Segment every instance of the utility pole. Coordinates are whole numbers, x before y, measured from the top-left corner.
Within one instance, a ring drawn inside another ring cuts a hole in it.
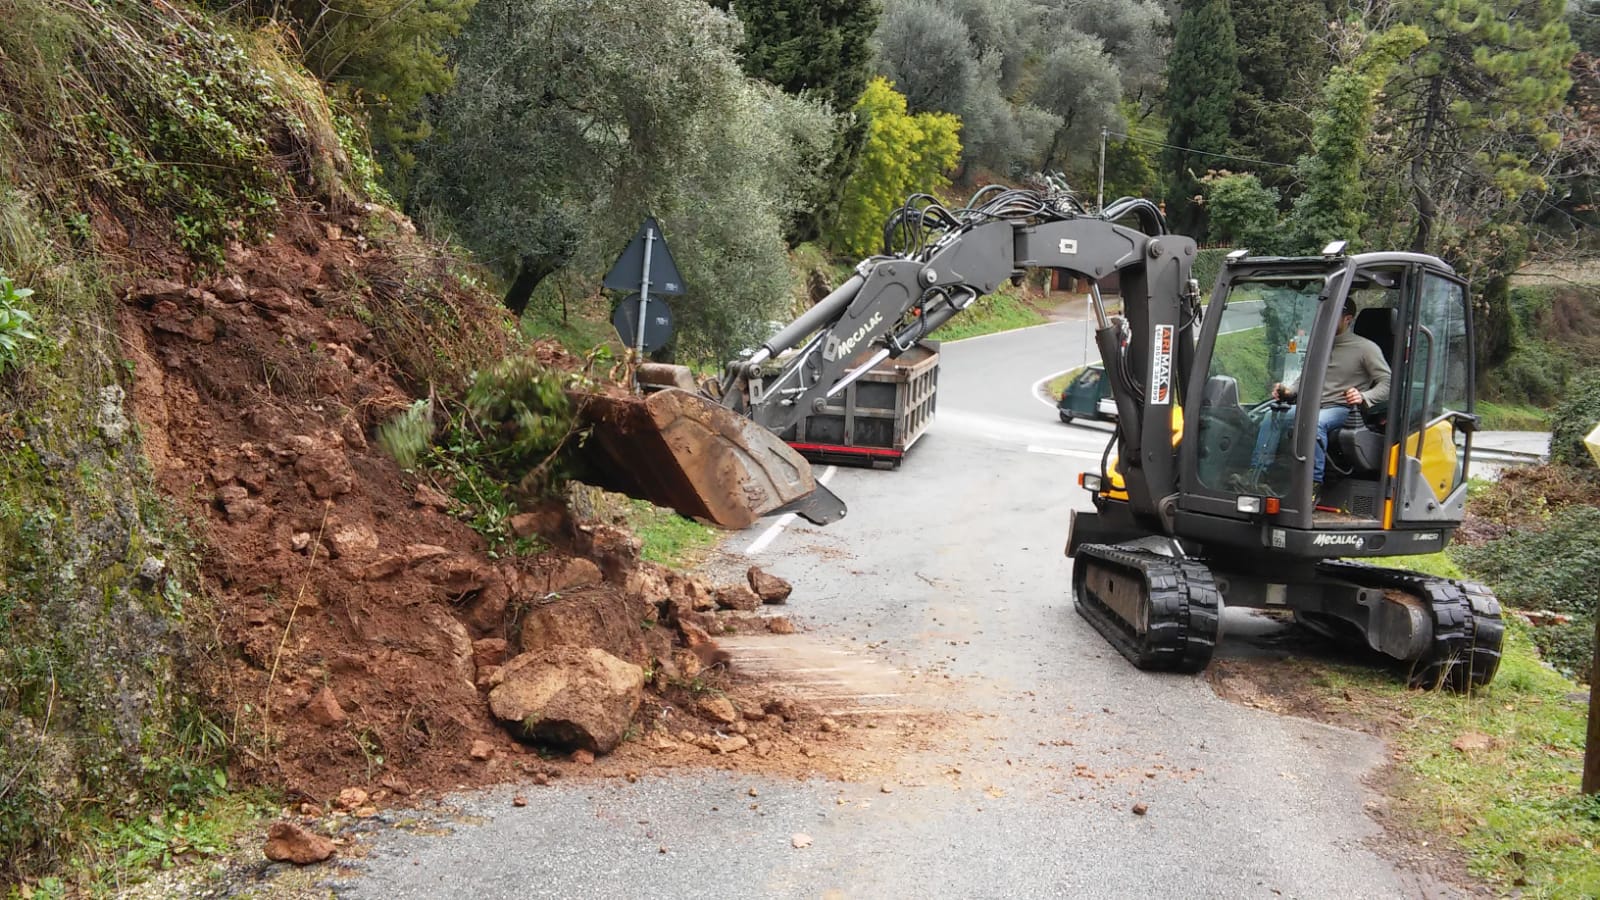
[[[1108,137],[1108,128],[1103,126],[1101,135],[1099,159],[1097,201],[1096,211],[1100,212],[1104,210],[1105,161]]]

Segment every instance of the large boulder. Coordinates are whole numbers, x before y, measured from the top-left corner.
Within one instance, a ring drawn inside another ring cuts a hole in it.
[[[525,653],[537,652],[563,646],[600,648],[621,659],[643,662],[670,652],[670,639],[664,630],[654,628],[658,612],[653,605],[633,595],[623,594],[609,584],[564,591],[557,597],[534,603],[523,615],[518,636],[520,650]]]
[[[643,669],[596,648],[558,647],[539,652],[523,653],[509,662],[493,677],[489,700],[491,712],[521,739],[569,750],[581,749],[605,754],[620,744],[641,702],[645,680]]]

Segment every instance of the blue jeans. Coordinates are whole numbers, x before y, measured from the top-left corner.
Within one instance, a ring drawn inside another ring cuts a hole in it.
[[[1273,463],[1276,450],[1283,432],[1292,425],[1294,415],[1286,411],[1269,411],[1262,421],[1251,459],[1252,469],[1259,473],[1264,471]],[[1322,408],[1318,413],[1317,438],[1314,456],[1313,481],[1320,484],[1324,477],[1327,448],[1331,433],[1344,425],[1352,408],[1342,405]]]

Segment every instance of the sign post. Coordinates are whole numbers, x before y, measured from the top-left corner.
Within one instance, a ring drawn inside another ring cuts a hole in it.
[[[653,217],[648,217],[603,280],[603,286],[607,289],[638,292],[621,302],[614,312],[613,321],[623,342],[629,345],[641,356],[662,346],[671,338],[670,311],[652,317],[649,313],[652,295],[680,295],[684,293],[682,280],[660,227]],[[667,311],[665,300],[658,298],[653,301]],[[646,322],[653,322],[658,326],[647,333]],[[633,313],[631,306],[637,296],[637,312]]]
[[[635,347],[641,358],[644,353],[644,335],[646,318],[648,313],[650,279],[649,275],[656,230],[647,223],[643,259],[640,295],[640,304],[636,337]]]

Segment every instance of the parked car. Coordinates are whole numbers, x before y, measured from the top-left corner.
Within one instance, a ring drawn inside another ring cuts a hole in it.
[[[1096,363],[1088,366],[1066,385],[1058,402],[1058,411],[1062,423],[1070,423],[1075,418],[1103,421],[1116,421],[1117,411],[1103,365]]]

